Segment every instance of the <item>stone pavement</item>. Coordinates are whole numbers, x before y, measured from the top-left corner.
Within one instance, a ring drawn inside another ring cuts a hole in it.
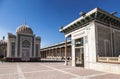
[[[85,69],[81,67],[73,67],[69,65],[67,66],[62,65],[65,63],[61,62],[39,62],[41,63],[37,62],[26,62],[10,63],[6,62],[4,63],[0,63],[0,79],[120,79],[120,75],[116,74],[107,73],[93,70],[87,69]]]

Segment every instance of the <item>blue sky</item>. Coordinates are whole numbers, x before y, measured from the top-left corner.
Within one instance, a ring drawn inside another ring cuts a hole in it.
[[[35,35],[42,37],[41,38],[41,43],[42,47],[43,47],[57,43],[64,41],[64,34],[59,32],[59,28],[62,26],[64,26],[76,19],[80,17],[79,13],[82,11],[87,12],[97,7],[99,7],[109,12],[117,11],[119,13],[115,15],[117,16],[120,17],[120,0],[0,0],[0,39],[2,39],[2,36],[6,36],[6,41],[7,39],[7,33],[9,32],[15,34],[16,32],[16,28],[22,24],[26,21],[26,24],[32,28]]]

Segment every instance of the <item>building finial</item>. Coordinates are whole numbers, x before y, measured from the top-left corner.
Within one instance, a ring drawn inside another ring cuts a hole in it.
[[[26,21],[24,21],[23,25],[26,25]]]
[[[118,13],[119,12],[114,11],[116,12],[112,12],[109,14],[114,15]]]
[[[80,12],[81,17],[82,16],[85,16],[86,13],[84,12]]]

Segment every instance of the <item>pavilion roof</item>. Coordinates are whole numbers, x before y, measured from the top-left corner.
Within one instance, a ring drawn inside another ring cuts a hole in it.
[[[116,17],[116,16],[109,13],[99,8],[96,8],[87,13],[83,16],[82,16],[69,24],[61,28],[59,31],[65,33],[66,34],[71,32],[79,28],[83,27],[89,23],[90,21],[94,20],[102,22],[106,24],[110,25],[110,24],[114,26],[113,28],[117,28],[120,29],[120,18]]]

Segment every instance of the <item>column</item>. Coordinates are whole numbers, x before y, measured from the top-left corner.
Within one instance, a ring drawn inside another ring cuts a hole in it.
[[[56,47],[56,58],[58,56],[58,52]]]
[[[32,57],[36,57],[36,44],[37,40],[35,38],[35,34],[34,36],[34,44],[33,49],[34,47],[34,52],[32,56]],[[37,53],[38,53],[38,52],[37,51]]]
[[[18,35],[16,35],[16,39],[15,46],[15,57],[19,57],[18,54]]]
[[[49,54],[51,58],[52,55],[52,50],[51,48]]]
[[[65,61],[64,65],[68,65],[67,60],[67,37],[65,37]]]
[[[46,51],[45,58],[47,58],[47,48]]]
[[[54,55],[54,49],[52,49],[52,59]]]
[[[61,48],[60,46],[60,57],[62,57]]]

